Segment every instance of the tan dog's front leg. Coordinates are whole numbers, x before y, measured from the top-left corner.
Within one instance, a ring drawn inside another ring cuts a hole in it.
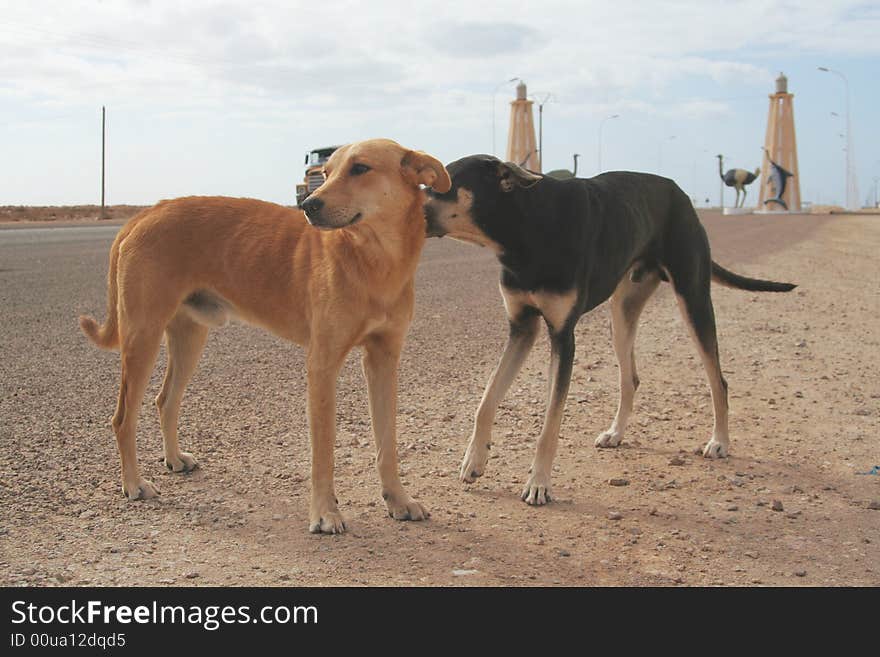
[[[311,477],[310,532],[335,534],[345,532],[346,526],[343,518],[338,510],[334,487],[334,464],[336,397],[336,381],[339,369],[339,362],[328,363],[326,359],[310,351],[307,365],[308,373],[308,414],[312,454]]]
[[[404,336],[392,335],[371,336],[364,345],[363,368],[368,387],[372,424],[377,450],[376,463],[382,486],[382,494],[390,516],[398,520],[422,520],[428,517],[426,510],[405,491],[399,477],[396,434],[398,362]]]

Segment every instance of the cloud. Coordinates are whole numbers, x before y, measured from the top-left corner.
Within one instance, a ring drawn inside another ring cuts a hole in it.
[[[470,59],[476,57],[504,57],[523,54],[538,47],[543,37],[537,30],[525,25],[508,22],[469,22],[444,20],[433,24],[425,30],[425,38],[435,49],[452,57],[462,59]]]
[[[754,0],[726,3],[723,8],[695,0],[665,3],[661,8],[627,0],[612,3],[546,1],[539,6],[520,7],[515,14],[506,6],[448,0],[444,15],[469,16],[468,20],[439,18],[427,4],[400,9],[395,3],[375,1],[366,10],[359,3],[303,3],[269,2],[258,5],[197,0],[182,5],[164,0],[118,4],[67,3],[49,15],[39,1],[10,8],[0,31],[0,76],[6,90],[40,99],[52,96],[74,103],[93,104],[97,93],[124,104],[238,105],[253,97],[264,100],[267,108],[290,103],[325,110],[335,105],[352,107],[352,111],[381,113],[389,103],[412,107],[416,98],[444,90],[487,94],[502,80],[518,74],[536,90],[549,90],[567,102],[600,106],[637,97],[660,101],[679,81],[702,78],[716,85],[767,83],[770,74],[764,62],[774,53],[796,47],[829,52],[879,52],[880,12],[857,2],[802,2],[795,9],[786,4]]]
[[[135,117],[145,125],[160,120],[163,139],[182,141],[172,128],[193,133],[223,120],[231,132],[239,125],[287,135],[297,150],[328,141],[389,134],[436,140],[440,148],[458,154],[492,145],[492,90],[514,75],[527,81],[530,93],[552,92],[554,97],[545,114],[545,139],[569,143],[595,133],[595,120],[616,112],[626,116],[614,130],[663,122],[740,118],[723,98],[754,96],[758,124],[763,123],[767,96],[779,67],[811,58],[873,57],[880,54],[880,10],[873,4],[849,0],[730,0],[722,4],[693,0],[672,0],[657,5],[637,0],[547,0],[530,4],[447,0],[442,4],[347,0],[319,3],[296,0],[265,0],[255,3],[209,0],[134,0],[115,2],[31,0],[7,5],[0,28],[0,121],[15,125],[77,114],[88,115],[105,103],[116,117]],[[498,144],[503,144],[512,85],[500,87],[494,99]]]

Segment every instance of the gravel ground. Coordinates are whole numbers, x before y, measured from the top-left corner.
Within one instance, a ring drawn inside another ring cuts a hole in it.
[[[191,475],[169,475],[161,464],[161,436],[153,403],[165,364],[161,355],[141,416],[139,450],[142,469],[163,491],[159,499],[129,504],[120,495],[118,455],[109,425],[118,386],[119,354],[98,351],[79,331],[75,317],[84,311],[104,320],[107,254],[113,231],[70,241],[10,242],[11,231],[0,231],[0,445],[0,585],[880,585],[880,476],[858,475],[880,462],[877,253],[880,248],[880,218],[868,216],[723,217],[705,213],[715,259],[743,274],[798,282],[798,290],[781,296],[713,288],[723,367],[730,386],[732,456],[711,462],[694,454],[711,432],[711,402],[702,369],[669,290],[661,287],[643,314],[636,350],[642,384],[629,434],[618,450],[596,450],[592,439],[609,425],[616,407],[617,377],[605,306],[581,320],[572,385],[554,472],[554,503],[535,509],[518,500],[544,411],[548,344],[542,337],[499,411],[488,472],[472,487],[458,483],[457,472],[476,406],[505,341],[506,325],[497,285],[497,264],[487,251],[446,240],[429,240],[418,274],[416,314],[401,368],[399,431],[401,466],[410,491],[433,512],[427,523],[399,523],[386,517],[374,464],[365,388],[357,354],[352,354],[339,381],[336,490],[351,531],[339,537],[308,534],[309,463],[303,351],[254,328],[237,324],[213,334],[182,406],[181,443],[203,466]]]

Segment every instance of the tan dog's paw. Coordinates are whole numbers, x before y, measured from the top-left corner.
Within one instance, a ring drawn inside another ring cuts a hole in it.
[[[552,502],[550,480],[549,476],[537,475],[532,473],[521,495],[521,499],[531,506],[540,506]]]
[[[141,478],[135,484],[129,485],[123,484],[123,493],[129,501],[142,500],[150,499],[159,496],[159,489],[153,483],[148,480]]]
[[[177,473],[181,472],[188,473],[199,467],[199,466],[192,454],[185,452],[180,452],[177,456],[170,459],[166,457],[164,463],[167,469],[173,472]]]
[[[705,446],[702,453],[704,457],[712,459],[717,458],[726,458],[728,455],[728,445],[717,440],[713,437]]]
[[[595,441],[595,446],[601,448],[612,448],[616,447],[621,443],[623,436],[623,432],[613,431],[609,429],[599,434]]]
[[[309,531],[313,533],[340,534],[345,532],[347,528],[346,524],[342,515],[338,510],[335,503],[331,505],[326,505],[319,511],[312,511],[310,515],[310,522]]]
[[[484,474],[489,455],[489,445],[484,446],[475,445],[473,439],[468,446],[460,469],[459,480],[465,483],[474,483],[476,479]]]
[[[428,518],[430,514],[425,509],[422,505],[404,493],[396,495],[383,494],[389,515],[396,520],[407,521],[420,521]]]

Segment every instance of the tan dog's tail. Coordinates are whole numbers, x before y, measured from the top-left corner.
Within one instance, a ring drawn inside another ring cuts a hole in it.
[[[119,245],[125,231],[120,231],[111,248],[110,253],[108,280],[107,322],[101,327],[93,317],[83,315],[79,317],[79,323],[83,333],[102,349],[114,350],[119,348],[118,316],[117,301],[117,275],[119,252]]]

